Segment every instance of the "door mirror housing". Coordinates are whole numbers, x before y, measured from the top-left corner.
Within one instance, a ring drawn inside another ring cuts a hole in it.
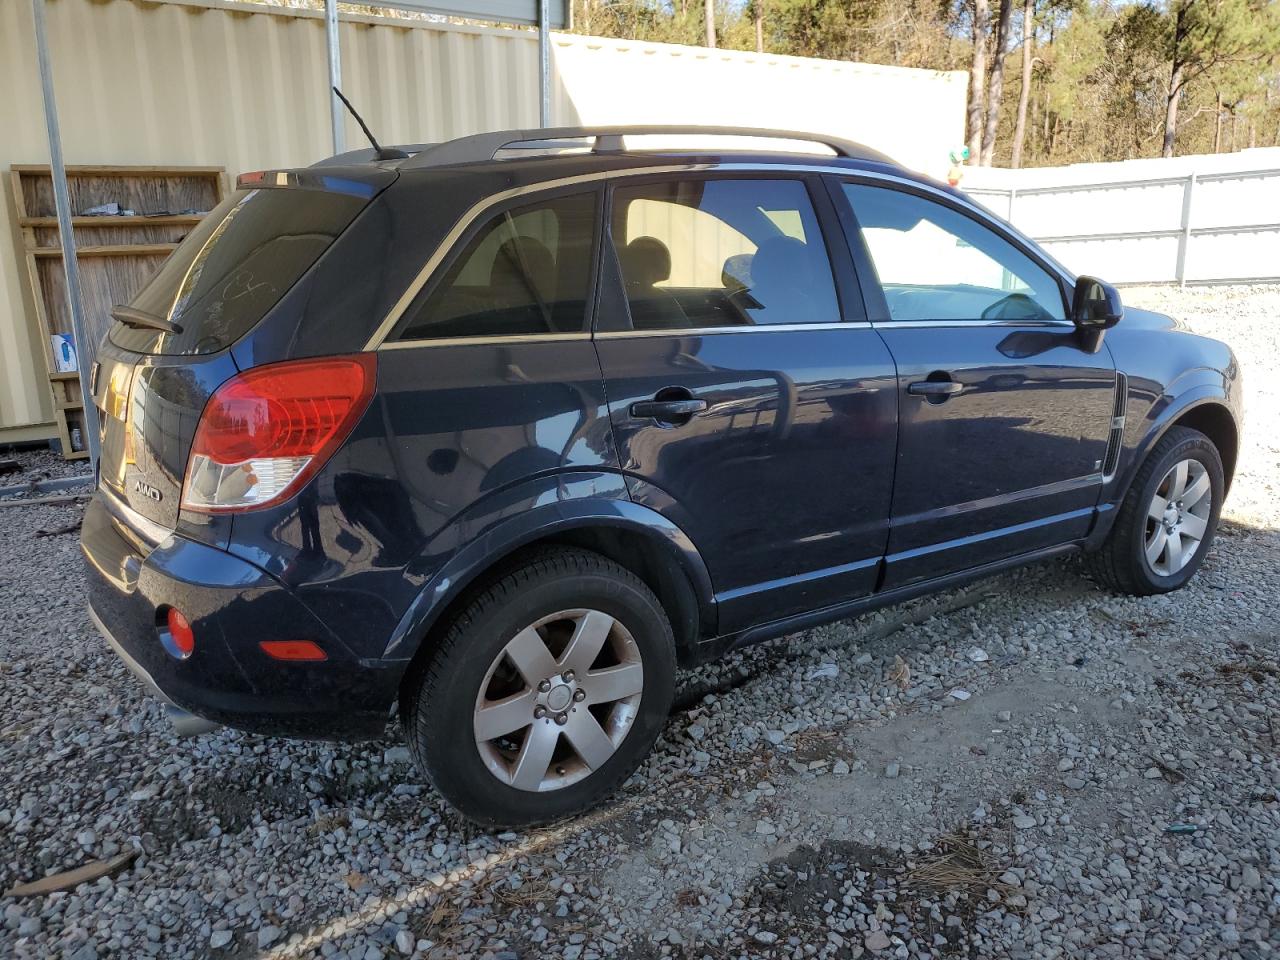
[[[1073,319],[1078,327],[1091,329],[1102,330],[1115,326],[1122,318],[1124,310],[1118,289],[1094,277],[1080,276],[1076,283],[1073,300]]]

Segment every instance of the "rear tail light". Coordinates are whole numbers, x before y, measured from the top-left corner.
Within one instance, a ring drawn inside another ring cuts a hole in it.
[[[208,401],[196,429],[185,479],[181,506],[199,512],[243,511],[276,504],[295,494],[344,441],[370,402],[376,381],[376,354],[364,353],[351,356],[292,361],[255,368],[235,376],[219,387]]]

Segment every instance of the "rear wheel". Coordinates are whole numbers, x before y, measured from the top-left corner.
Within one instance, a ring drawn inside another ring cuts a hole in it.
[[[1190,428],[1174,427],[1161,439],[1140,468],[1122,504],[1114,526],[1102,548],[1089,559],[1094,579],[1114,590],[1135,595],[1148,595],[1176,590],[1190,580],[1204,560],[1216,531],[1225,489],[1224,472],[1218,450],[1204,434]]]
[[[465,816],[486,826],[526,826],[581,812],[606,798],[637,768],[651,748],[670,709],[674,691],[675,653],[671,627],[658,601],[644,583],[620,565],[582,549],[553,548],[528,555],[481,592],[453,620],[405,696],[405,733],[416,762],[441,793]]]

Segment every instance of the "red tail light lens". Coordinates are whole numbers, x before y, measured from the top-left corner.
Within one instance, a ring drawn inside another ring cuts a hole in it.
[[[352,356],[292,361],[255,368],[229,379],[210,397],[197,427],[189,459],[182,499],[183,508],[204,512],[242,511],[276,504],[295,494],[338,448],[369,404],[376,382],[376,354],[366,353]]]

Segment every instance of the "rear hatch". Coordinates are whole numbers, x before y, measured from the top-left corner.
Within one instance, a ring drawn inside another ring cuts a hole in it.
[[[315,265],[376,194],[394,180],[396,174],[369,166],[352,177],[333,171],[268,172],[241,177],[238,189],[196,226],[136,297],[115,314],[119,319],[109,329],[90,377],[101,420],[100,486],[148,520],[171,530],[178,525],[183,480],[195,427],[211,393],[238,370],[228,348],[256,326]]]

